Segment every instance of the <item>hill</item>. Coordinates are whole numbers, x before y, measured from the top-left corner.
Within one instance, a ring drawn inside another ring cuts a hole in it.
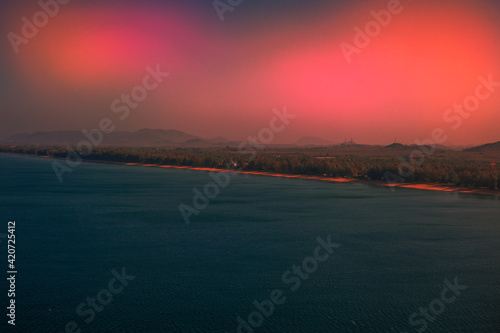
[[[204,147],[218,146],[211,140],[206,140],[197,136],[175,130],[149,129],[142,129],[135,132],[116,132],[104,135],[101,146],[108,146],[153,147],[160,146],[191,147],[195,146]],[[77,145],[81,140],[88,140],[83,133],[79,131],[54,131],[52,132],[38,132],[30,134],[22,134],[14,135],[1,141],[2,144],[17,145]],[[223,141],[221,137],[217,141]],[[221,142],[220,144],[225,144],[225,142]]]
[[[400,143],[394,143],[389,145],[384,147],[384,148],[395,149],[408,149],[408,146],[404,145]]]
[[[463,151],[478,152],[500,152],[500,140],[499,142],[486,144],[484,145],[479,146],[466,149]]]

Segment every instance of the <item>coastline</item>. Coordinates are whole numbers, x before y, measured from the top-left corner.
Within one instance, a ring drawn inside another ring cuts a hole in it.
[[[375,186],[403,188],[421,190],[434,191],[453,192],[465,194],[476,194],[500,197],[500,190],[493,190],[485,188],[473,188],[452,186],[444,184],[419,184],[405,183],[387,184],[386,182],[378,180],[367,180],[344,178],[338,178],[315,176],[297,175],[255,171],[230,170],[224,169],[196,167],[171,165],[152,164],[132,163],[117,162],[113,161],[89,160],[83,160],[83,162],[110,164],[129,166],[151,167],[173,169],[181,169],[197,171],[214,172],[233,172],[241,174],[256,175],[272,177],[289,178],[324,181],[339,183],[361,183]],[[63,159],[55,157],[38,155],[4,152],[0,152],[0,154],[7,154],[42,158]]]

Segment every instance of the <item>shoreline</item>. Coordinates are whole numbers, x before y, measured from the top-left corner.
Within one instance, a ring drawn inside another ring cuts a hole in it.
[[[289,178],[324,181],[339,183],[361,183],[376,186],[402,188],[421,190],[433,191],[452,192],[466,194],[476,194],[500,197],[500,190],[493,190],[485,188],[473,188],[452,186],[444,184],[421,184],[403,183],[389,184],[380,180],[367,180],[344,178],[338,178],[315,176],[284,174],[260,171],[250,171],[234,170],[211,168],[183,166],[171,165],[150,164],[117,162],[113,161],[89,160],[83,160],[82,162],[110,164],[129,166],[151,167],[171,169],[179,169],[210,172],[233,172],[241,174],[256,175],[272,177]],[[7,154],[34,157],[57,159],[65,159],[55,157],[38,155],[4,152],[0,152],[0,154]]]

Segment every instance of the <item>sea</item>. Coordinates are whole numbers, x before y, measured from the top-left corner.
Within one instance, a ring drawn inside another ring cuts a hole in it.
[[[335,183],[311,180],[84,162],[65,173],[60,183],[53,169],[54,159],[28,156],[0,154],[0,268],[4,277],[0,286],[1,317],[0,331],[40,333],[123,332],[143,333],[170,332],[363,332],[373,333],[448,332],[500,332],[500,199],[494,196],[384,187],[355,183]]]

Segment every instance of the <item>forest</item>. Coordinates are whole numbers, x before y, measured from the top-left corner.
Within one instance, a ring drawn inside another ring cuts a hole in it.
[[[438,151],[432,156],[419,157],[419,162],[414,162],[410,150],[392,150],[376,146],[360,147],[300,148],[267,148],[260,151],[243,152],[231,147],[221,148],[138,148],[104,147],[78,154],[84,160],[106,162],[150,164],[238,170],[327,177],[338,177],[362,180],[384,181],[395,183],[439,184],[453,186],[499,190],[499,172],[498,155],[489,156],[459,151]],[[64,159],[74,151],[64,147],[52,146],[0,146],[0,152],[46,156]]]

